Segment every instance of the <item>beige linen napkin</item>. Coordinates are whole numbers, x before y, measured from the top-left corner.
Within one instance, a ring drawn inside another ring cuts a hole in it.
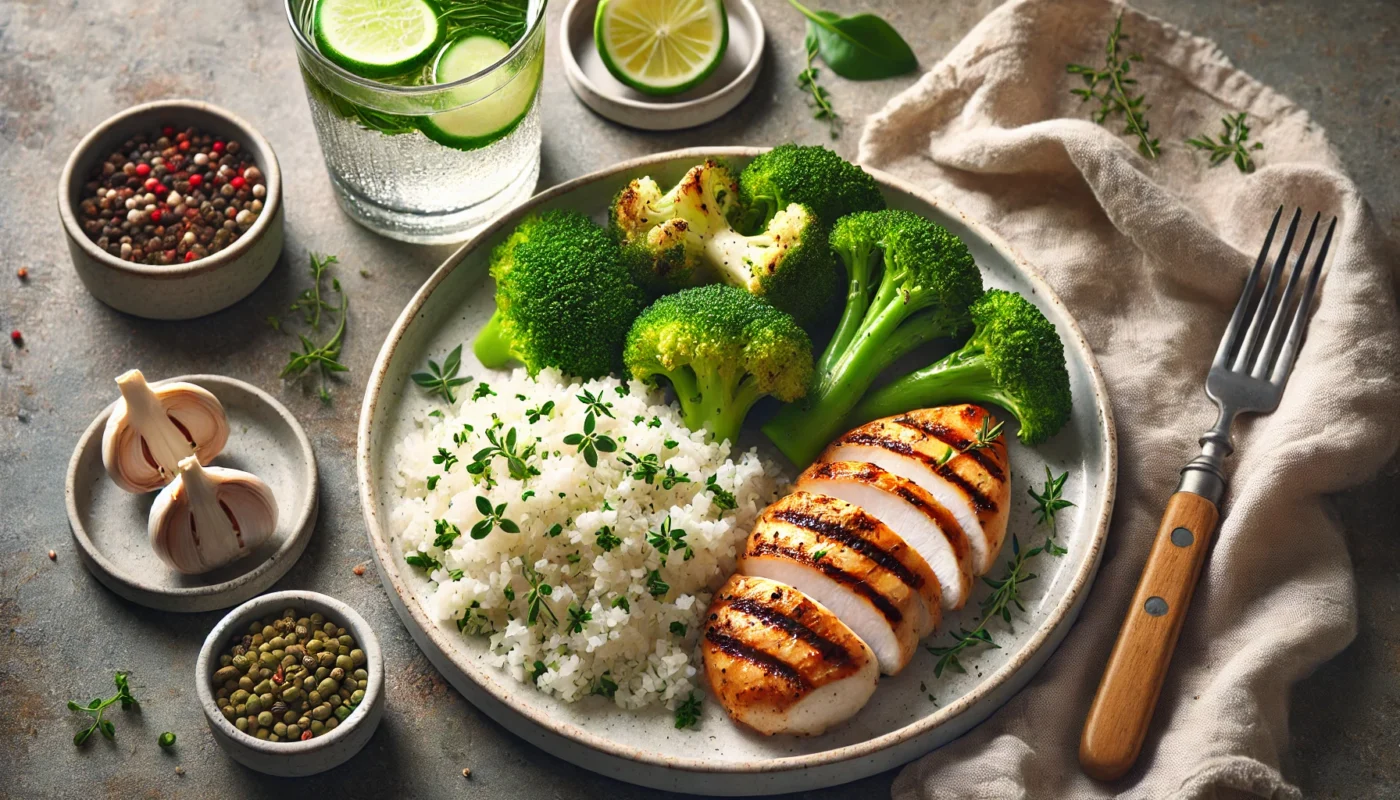
[[[1400,343],[1389,249],[1376,221],[1319,129],[1299,106],[1234,68],[1212,43],[1107,0],[1020,0],[990,13],[939,65],[867,122],[859,160],[915,181],[1000,233],[1049,281],[1084,328],[1106,377],[1122,450],[1116,513],[1098,579],[1075,628],[1032,684],[980,727],[904,770],[894,786],[894,798],[1207,798],[1232,788],[1265,797],[1299,797],[1279,771],[1280,751],[1288,746],[1287,705],[1291,685],[1345,647],[1356,631],[1355,593],[1349,556],[1324,496],[1364,481],[1394,452],[1400,433]],[[1077,767],[1077,745],[1083,720],[1180,467],[1197,452],[1196,439],[1215,419],[1201,386],[1215,346],[1277,206],[1340,217],[1315,313],[1282,404],[1274,414],[1237,421],[1222,527],[1201,581],[1142,755],[1131,775],[1112,786],[1092,782]],[[1147,115],[1164,153],[1153,162],[1141,157],[1120,123],[1100,128],[1069,89],[1081,83],[1064,71],[1067,62],[1102,65],[1105,37],[1121,11],[1127,49],[1146,56],[1133,70],[1152,105]],[[1255,139],[1265,143],[1256,173],[1244,175],[1228,162],[1215,168],[1182,141],[1201,132],[1217,133],[1224,113],[1247,110]]]

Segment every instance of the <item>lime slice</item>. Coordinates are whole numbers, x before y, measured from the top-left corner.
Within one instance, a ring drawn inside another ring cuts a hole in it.
[[[490,144],[514,130],[530,109],[540,81],[542,54],[540,50],[515,72],[506,67],[450,92],[445,101],[462,107],[421,118],[420,129],[430,138],[455,149],[470,150]],[[448,83],[474,75],[502,61],[510,51],[511,45],[486,35],[468,35],[451,42],[442,50],[433,69],[435,83]]]
[[[697,86],[712,74],[722,59],[728,44],[727,18],[722,0],[603,0],[598,6],[594,30],[596,47],[606,67],[621,82],[643,93],[654,95],[673,95]]]
[[[424,0],[319,0],[315,9],[314,29],[317,46],[329,59],[360,76],[372,78],[398,74],[425,64],[436,50],[444,33],[435,9]]]

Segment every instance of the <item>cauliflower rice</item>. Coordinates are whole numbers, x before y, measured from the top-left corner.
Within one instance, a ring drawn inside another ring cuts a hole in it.
[[[489,383],[490,395],[477,383],[458,388],[456,405],[427,413],[395,449],[393,478],[398,494],[389,518],[407,560],[436,584],[423,602],[429,613],[471,635],[489,636],[490,663],[568,703],[593,693],[609,696],[622,708],[638,708],[659,702],[673,709],[697,687],[698,637],[711,595],[735,569],[735,552],[763,508],[776,497],[781,469],[752,449],[731,458],[730,445],[706,443],[704,434],[689,431],[658,390],[609,378],[580,382],[548,369],[532,380],[523,369]],[[587,391],[610,406],[611,417],[595,413],[596,434],[613,438],[616,451],[597,450],[595,468],[566,436],[583,433],[590,406],[581,396]],[[493,431],[502,445],[514,429],[517,455],[532,447],[523,481],[511,476],[507,457],[493,453],[481,475],[468,470]],[[486,503],[501,519],[479,540]],[[623,463],[655,454],[656,473],[648,484],[647,467]],[[737,506],[727,510],[707,481],[711,475]],[[533,625],[529,620],[532,599],[537,601]],[[536,413],[551,400],[552,413]],[[671,535],[660,541],[668,518]]]

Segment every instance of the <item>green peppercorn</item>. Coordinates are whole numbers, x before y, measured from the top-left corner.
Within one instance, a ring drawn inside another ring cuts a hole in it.
[[[321,693],[317,690],[313,690],[307,694],[307,701],[309,705],[314,706],[320,705],[322,698]]]
[[[336,667],[328,672],[328,677],[339,682],[345,678],[345,670],[340,667]]]
[[[317,690],[323,697],[336,692],[339,688],[339,683],[331,678],[327,677],[318,684]]]
[[[231,665],[222,667],[214,673],[213,680],[216,685],[225,683],[231,680],[236,681],[240,675],[240,671]]]
[[[338,637],[338,641],[341,646],[350,647],[354,646],[354,639],[346,633],[344,629],[342,628]]]
[[[313,719],[310,723],[310,729],[315,736],[319,736],[326,731],[324,721],[317,719]]]
[[[226,719],[233,723],[237,717],[235,706],[227,705],[221,708],[221,712]]]
[[[318,654],[318,659],[320,666],[328,669],[335,665],[337,659],[337,655],[328,651],[324,651]]]
[[[339,655],[335,660],[335,666],[342,670],[349,670],[354,668],[354,664],[352,658],[348,655]]]
[[[335,635],[338,629],[333,623],[327,622],[322,627],[323,632],[329,636],[331,635]]]
[[[359,667],[365,664],[367,659],[363,649],[355,648],[350,651],[349,656],[354,667]]]
[[[343,703],[343,699],[339,694],[335,694],[328,697],[326,702],[334,709],[339,707]]]
[[[234,720],[235,727],[239,730],[246,733],[248,731],[249,727],[247,718],[240,716]]]
[[[300,740],[302,730],[298,725],[288,724],[286,731],[286,737],[288,741],[296,741]]]
[[[363,680],[367,678],[368,674],[366,670],[362,668],[354,670],[353,677],[358,680]]]
[[[335,713],[335,717],[339,720],[343,721],[349,716],[353,709],[346,705],[341,705],[336,708]]]
[[[232,658],[230,654],[225,654],[220,657],[220,666],[229,666],[232,662]]]
[[[269,711],[263,711],[256,716],[260,727],[271,727],[274,721],[273,714]]]
[[[333,730],[339,725],[339,720],[333,716],[326,720],[325,724],[327,731]]]
[[[314,655],[320,652],[324,647],[323,642],[319,639],[313,639],[306,643],[306,650],[308,654]]]
[[[358,682],[359,689],[363,690],[367,690],[369,687],[369,682],[366,678],[366,680],[362,680]]]
[[[264,740],[269,740],[271,735],[270,731],[264,728],[259,728],[255,735],[257,739]]]
[[[330,717],[332,713],[332,707],[328,704],[321,704],[312,709],[310,715],[313,720],[323,721]]]
[[[274,734],[280,737],[284,737],[287,732],[287,725],[282,722],[277,722],[272,726]]]
[[[246,710],[247,714],[254,716],[258,715],[263,709],[263,702],[260,696],[255,695],[250,697],[246,704]]]
[[[356,689],[351,695],[349,702],[353,705],[357,705],[362,702],[365,695],[364,690]]]
[[[231,661],[232,666],[236,667],[241,672],[246,672],[249,662],[246,655],[241,654],[234,657]]]
[[[281,716],[281,721],[285,724],[290,726],[295,723],[299,716],[298,712],[289,710]]]
[[[290,703],[300,700],[303,696],[303,691],[295,685],[290,685],[283,689],[281,697],[283,701]]]

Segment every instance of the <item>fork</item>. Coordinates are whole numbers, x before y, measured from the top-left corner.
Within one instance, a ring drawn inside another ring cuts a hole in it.
[[[1225,489],[1224,460],[1232,451],[1229,426],[1240,413],[1269,413],[1277,408],[1296,358],[1337,218],[1332,218],[1311,269],[1303,276],[1321,216],[1316,215],[1285,284],[1279,288],[1303,211],[1296,209],[1274,263],[1260,289],[1259,283],[1284,209],[1280,206],[1223,336],[1206,380],[1206,393],[1219,409],[1217,421],[1201,438],[1202,453],[1183,468],[1178,489],[1168,502],[1148,559],[1089,711],[1081,738],[1079,756],[1084,771],[1093,778],[1112,781],[1126,774],[1139,756],[1219,515],[1218,506]]]

